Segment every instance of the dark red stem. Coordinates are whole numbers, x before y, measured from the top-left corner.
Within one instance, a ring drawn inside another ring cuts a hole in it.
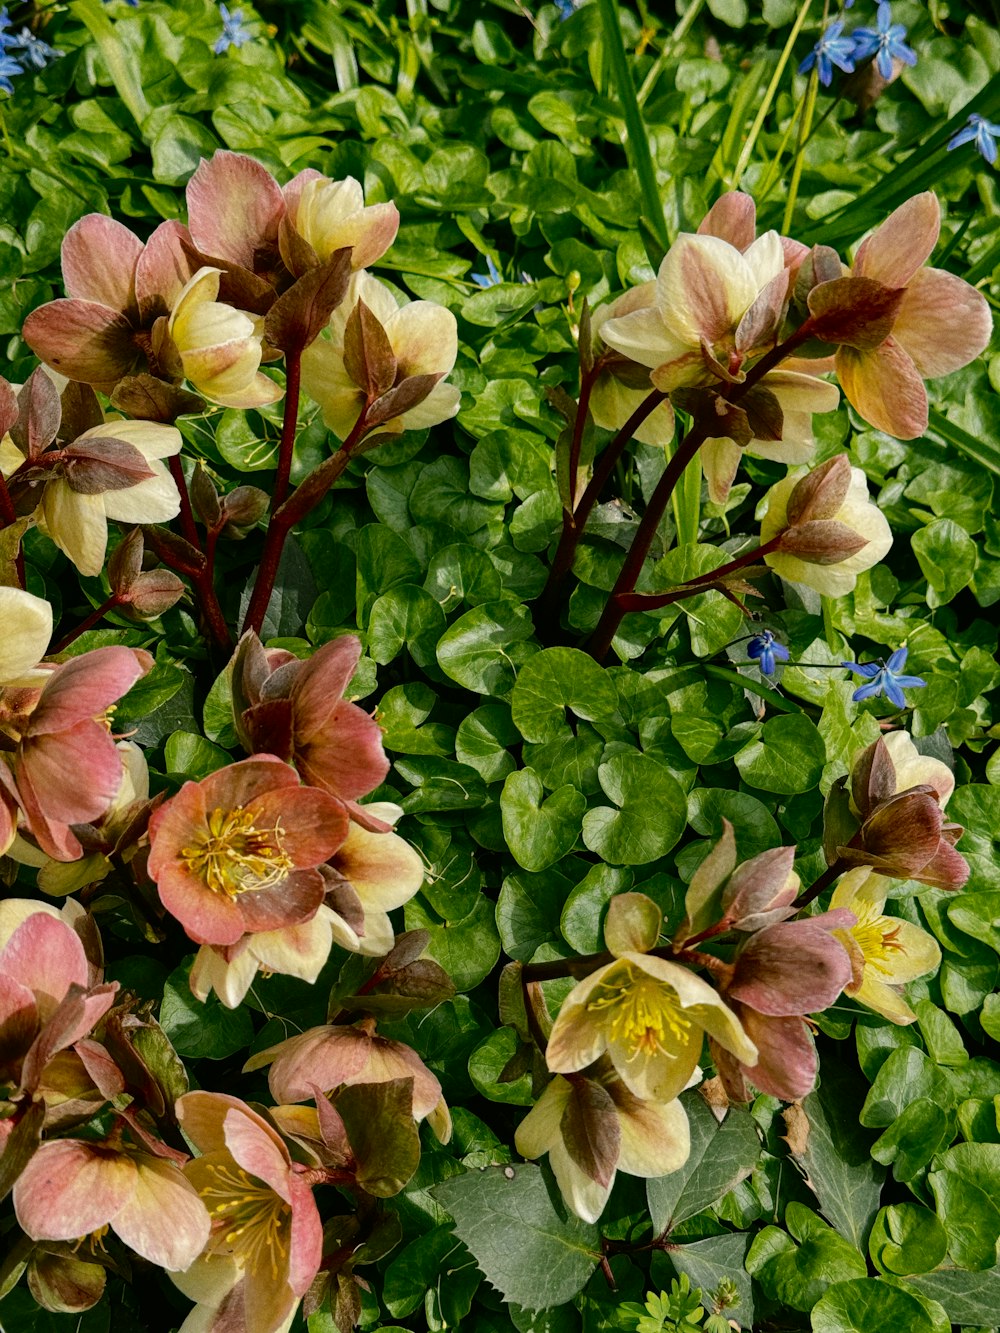
[[[167,459],[170,472],[177,488],[180,500],[180,510],[179,515],[182,534],[187,541],[197,549],[201,549],[188,489],[179,455],[172,455]]]
[[[50,654],[57,654],[61,652],[79,637],[99,623],[107,614],[122,603],[117,593],[113,593],[102,605],[95,609],[77,626],[56,643],[50,650]]]
[[[681,586],[661,594],[623,594],[618,599],[619,606],[625,611],[649,611],[661,608],[688,597],[696,595],[713,587],[726,577],[742,568],[752,564],[780,546],[780,536],[774,538],[717,569],[688,580]]]
[[[793,906],[797,909],[804,907],[816,899],[828,888],[833,884],[835,880],[849,868],[846,863],[838,859],[823,872],[815,882],[795,899]]]
[[[273,510],[277,511],[287,498],[296,433],[300,392],[302,349],[286,353],[286,383],[284,409],[278,461],[273,497]]]
[[[16,522],[17,515],[4,478],[0,473],[0,524],[0,528],[9,526]],[[19,544],[17,554],[15,558],[15,565],[19,586],[23,589],[25,585],[25,570],[23,553]]]

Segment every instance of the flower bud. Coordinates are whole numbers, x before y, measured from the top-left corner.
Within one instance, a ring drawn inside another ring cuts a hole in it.
[[[604,929],[605,946],[618,957],[626,953],[644,953],[655,947],[663,920],[662,912],[653,900],[643,893],[622,893],[612,898],[608,908]]]
[[[226,521],[221,535],[233,540],[243,540],[266,513],[270,504],[270,496],[259,488],[251,486],[239,486],[222,498],[222,511]]]

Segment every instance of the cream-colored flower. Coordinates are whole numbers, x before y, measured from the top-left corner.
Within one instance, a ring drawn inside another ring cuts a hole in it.
[[[333,938],[343,948],[366,955],[379,957],[388,953],[394,945],[394,933],[388,913],[410,901],[423,883],[424,867],[418,854],[403,838],[392,832],[372,832],[352,821],[346,839],[328,863],[327,878],[336,878],[338,884],[328,895],[327,902],[334,909]],[[364,807],[365,813],[375,819],[391,826],[403,816],[402,808],[390,802],[372,802]],[[338,893],[347,894],[353,911],[337,911]]]
[[[831,908],[848,908],[858,920],[850,929],[838,929],[833,932],[847,950],[853,969],[852,981],[845,987],[845,993],[897,1025],[915,1022],[916,1015],[902,997],[899,987],[936,969],[941,960],[941,951],[936,941],[924,930],[904,920],[883,914],[888,885],[885,879],[863,866],[850,871],[842,877],[831,898]]]
[[[637,1098],[667,1103],[683,1090],[697,1065],[706,1031],[747,1066],[757,1064],[758,1053],[737,1019],[712,986],[684,966],[646,954],[626,953],[582,980],[567,996],[553,1027],[545,1055],[552,1072],[573,1073],[584,1069],[606,1051],[620,1077]]]
[[[277,401],[284,391],[259,370],[264,329],[263,319],[218,301],[221,269],[205,266],[192,276],[178,295],[168,322],[168,331],[180,358],[184,374],[198,392],[219,405],[241,408],[259,407]]]
[[[618,1171],[642,1178],[656,1178],[681,1169],[690,1153],[690,1132],[686,1112],[677,1099],[661,1104],[638,1099],[617,1077],[609,1075],[571,1080],[556,1075],[514,1134],[517,1151],[527,1158],[538,1158],[546,1153],[564,1200],[574,1214],[592,1223],[602,1214]],[[580,1125],[595,1145],[601,1138],[607,1141],[593,1156],[590,1175],[568,1146]]]
[[[48,649],[53,625],[52,607],[46,600],[19,588],[2,586],[0,590],[0,624],[4,628],[0,638],[0,686],[25,683],[24,678],[32,671]]]
[[[400,307],[387,287],[363,270],[354,273],[345,299],[330,318],[327,337],[317,338],[302,354],[302,386],[319,405],[326,425],[343,441],[350,434],[366,404],[365,390],[352,378],[345,364],[345,333],[349,317],[361,300],[381,326],[396,363],[395,377],[382,396],[386,401],[403,392],[407,381],[426,379],[426,392],[413,406],[405,406],[399,414],[378,422],[378,433],[394,433],[433,426],[457,414],[460,401],[459,389],[443,381],[453,367],[457,354],[457,323],[451,311],[430,301],[414,301]]]
[[[653,390],[646,367],[623,356],[620,362],[616,360],[598,375],[591,392],[590,409],[593,420],[601,428],[612,431],[619,431]],[[630,289],[612,301],[599,306],[591,314],[591,329],[597,356],[602,342],[601,331],[608,323],[634,311],[646,310],[654,304],[656,291],[655,280]],[[640,442],[662,448],[670,443],[675,431],[674,413],[669,401],[664,401],[655,408],[636,430],[634,438]]]
[[[884,733],[881,739],[889,753],[896,775],[896,792],[900,793],[919,785],[927,785],[934,789],[939,806],[943,811],[955,789],[955,780],[953,772],[943,761],[920,753],[914,744],[910,734],[905,729]]]
[[[892,534],[887,519],[870,497],[863,469],[852,467],[846,493],[838,509],[831,514],[824,514],[823,521],[839,525],[865,544],[852,553],[831,563],[814,562],[785,550],[769,552],[764,557],[766,563],[781,577],[790,582],[802,584],[828,596],[842,596],[854,590],[858,574],[871,568],[882,560],[892,546]],[[766,544],[789,527],[788,509],[790,497],[801,479],[801,475],[791,475],[770,489],[766,498],[767,509],[761,524],[761,544]]]
[[[393,203],[365,206],[362,185],[355,179],[332,180],[317,174],[306,180],[289,204],[289,219],[297,232],[313,249],[320,260],[325,261],[339,248],[352,246],[351,267],[358,271],[375,262],[392,242],[398,229],[399,215]]]
[[[213,989],[224,1006],[234,1009],[241,1004],[259,972],[289,975],[311,983],[315,982],[328,958],[335,939],[336,913],[322,904],[310,920],[274,930],[248,934],[234,945],[226,947],[201,946],[192,967],[189,982],[192,993],[204,1002]]]

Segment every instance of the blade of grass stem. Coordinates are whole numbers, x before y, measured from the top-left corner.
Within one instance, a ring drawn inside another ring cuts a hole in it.
[[[787,39],[737,162],[729,188],[735,190],[749,162],[766,117],[770,110],[795,43],[810,9],[812,0],[804,0]]]

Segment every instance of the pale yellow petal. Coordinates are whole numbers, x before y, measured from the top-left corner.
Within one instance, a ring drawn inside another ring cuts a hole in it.
[[[0,586],[0,623],[4,627],[0,638],[0,684],[10,683],[34,668],[47,651],[53,628],[52,606],[45,599],[15,587]]]
[[[66,481],[57,478],[46,484],[39,510],[39,516],[49,537],[67,556],[82,574],[89,577],[97,577],[103,569],[107,540],[107,522],[103,494],[87,494],[74,491]]]

